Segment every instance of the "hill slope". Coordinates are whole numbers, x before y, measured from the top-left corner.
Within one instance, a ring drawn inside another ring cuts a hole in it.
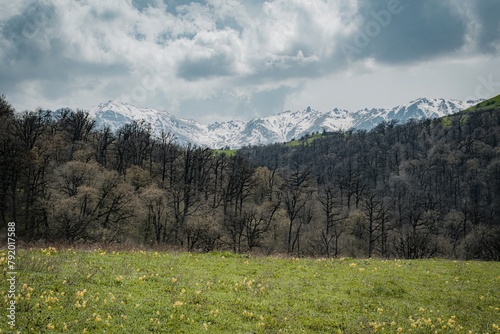
[[[474,106],[468,108],[464,111],[485,111],[489,110],[500,109],[500,95],[497,95],[497,96],[481,102]]]

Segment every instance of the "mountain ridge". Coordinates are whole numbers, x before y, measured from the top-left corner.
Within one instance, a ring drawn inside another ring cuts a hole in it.
[[[279,142],[286,142],[312,132],[347,130],[352,129],[369,130],[378,124],[384,121],[396,120],[403,123],[411,119],[435,118],[450,115],[473,106],[482,101],[466,101],[422,98],[418,98],[405,104],[390,108],[366,108],[351,112],[345,109],[335,108],[326,112],[317,111],[309,107],[301,111],[284,111],[277,114],[252,119],[248,121],[235,120],[205,124],[192,119],[179,118],[164,110],[148,108],[139,108],[126,103],[110,100],[88,110],[89,114],[94,117],[98,128],[108,126],[112,131],[116,131],[125,124],[143,120],[150,125],[154,134],[158,137],[162,131],[172,133],[177,142],[182,145],[191,144],[212,148],[238,148],[248,145],[264,145]]]

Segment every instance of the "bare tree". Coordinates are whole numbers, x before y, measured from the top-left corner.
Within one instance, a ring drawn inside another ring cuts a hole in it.
[[[326,185],[320,189],[318,200],[321,206],[323,213],[322,223],[318,229],[319,233],[319,240],[315,242],[315,247],[320,249],[321,254],[327,257],[338,256],[340,250],[339,247],[339,240],[341,236],[345,231],[345,229],[342,223],[345,219],[342,213],[342,209],[337,187],[330,185]]]
[[[385,256],[387,252],[387,233],[389,229],[389,218],[390,210],[376,192],[369,192],[365,194],[362,203],[362,207],[365,218],[365,223],[364,228],[368,234],[368,257],[371,258],[375,249],[375,242],[380,241],[381,245],[380,249],[383,256]]]
[[[299,166],[295,166],[295,169],[291,171],[285,172],[285,177],[286,181],[283,185],[280,194],[281,202],[283,203],[288,220],[287,247],[287,253],[290,254],[297,250],[296,247],[300,245],[300,234],[303,224],[309,222],[311,217],[311,210],[308,206],[311,200],[314,189],[311,185],[311,174],[308,168],[303,169]]]

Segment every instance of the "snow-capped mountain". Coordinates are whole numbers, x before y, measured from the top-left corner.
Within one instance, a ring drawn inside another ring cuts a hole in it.
[[[302,111],[287,111],[274,115],[253,119],[247,122],[240,121],[218,122],[208,125],[192,120],[178,118],[165,111],[139,108],[123,103],[112,101],[108,101],[90,109],[89,112],[95,119],[98,127],[109,126],[114,132],[126,123],[143,120],[151,125],[154,134],[159,136],[163,131],[172,133],[180,144],[194,144],[200,146],[215,148],[227,147],[238,148],[247,145],[257,145],[288,141],[294,138],[299,138],[306,134],[326,130],[326,131],[347,130],[352,128],[369,130],[383,121],[397,120],[402,123],[412,119],[434,118],[449,115],[479,103],[479,101],[466,101],[420,98],[403,105],[392,108],[382,108],[364,109],[353,112],[336,108],[327,112],[322,112],[314,110],[309,107]]]
[[[147,108],[138,108],[124,103],[112,101],[108,101],[90,109],[89,114],[95,118],[97,127],[101,127],[108,126],[114,132],[125,124],[143,120],[151,125],[154,134],[159,137],[163,131],[174,134],[177,141],[182,144],[192,143],[201,146],[206,146],[207,140],[205,135],[207,131],[207,126],[192,120],[178,118],[165,111]],[[213,142],[209,141],[210,145]]]
[[[446,116],[468,108],[480,102],[482,100],[472,101],[467,101],[436,99],[419,98],[404,105],[398,106],[391,109],[363,109],[353,113],[353,120],[352,127],[358,129],[364,129],[368,130],[372,128],[383,121],[397,120],[402,123],[406,122],[411,119],[436,118]]]

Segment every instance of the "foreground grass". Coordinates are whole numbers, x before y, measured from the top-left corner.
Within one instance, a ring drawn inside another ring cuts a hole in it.
[[[424,333],[496,333],[500,324],[500,263],[488,262],[462,262],[442,260],[394,261],[339,259],[302,259],[240,256],[227,253],[202,254],[132,251],[125,252],[69,250],[48,249],[20,250],[17,259],[19,264],[16,330],[20,333],[198,333],[206,332],[219,333],[315,333],[372,333],[376,332],[397,333],[401,332]],[[1,307],[4,311],[7,306],[7,293],[2,289]],[[10,331],[3,315],[0,325],[2,334]],[[0,256],[0,262],[6,267],[4,251]],[[6,280],[6,268],[2,274]]]

